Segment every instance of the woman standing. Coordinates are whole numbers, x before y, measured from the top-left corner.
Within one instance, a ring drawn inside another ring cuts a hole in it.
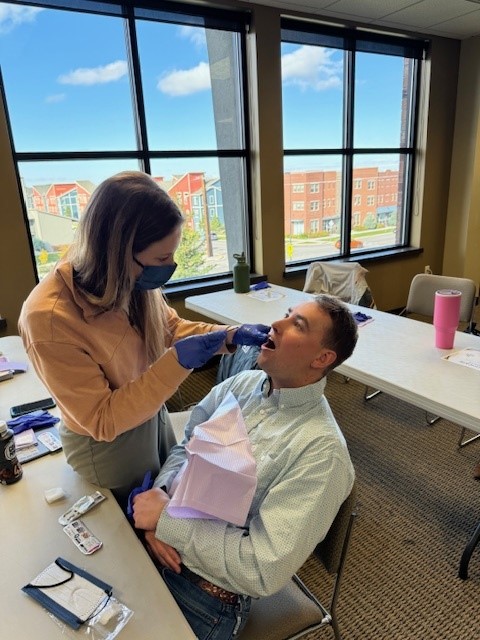
[[[229,344],[258,344],[265,341],[268,328],[261,325],[244,325],[239,328],[182,320],[167,303],[160,290],[175,271],[174,254],[181,240],[183,217],[177,206],[149,175],[139,172],[122,172],[104,181],[94,192],[80,221],[76,241],[65,259],[35,287],[24,304],[19,321],[19,330],[28,354],[38,374],[58,404],[62,417],[60,434],[68,463],[90,482],[111,489],[122,503],[133,487],[140,485],[147,469],[155,477],[175,440],[164,404],[195,367],[203,366],[214,353],[227,353],[235,348]]]

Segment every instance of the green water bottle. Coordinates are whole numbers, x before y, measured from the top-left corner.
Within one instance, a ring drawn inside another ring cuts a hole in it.
[[[246,261],[244,251],[240,254],[234,254],[233,256],[237,261],[233,268],[233,277],[234,291],[237,293],[245,293],[249,291],[250,287],[250,268]]]

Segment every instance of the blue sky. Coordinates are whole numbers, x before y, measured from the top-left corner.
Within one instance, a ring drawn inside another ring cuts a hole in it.
[[[67,11],[47,10],[2,3],[0,7],[0,60],[17,151],[128,150],[136,147],[126,51],[122,19]],[[209,60],[204,29],[145,22],[138,23],[138,40],[150,147],[163,150],[178,149],[215,149],[216,143],[213,115]],[[282,47],[284,134],[285,147],[341,147],[343,68],[342,52],[333,50],[286,44]],[[399,142],[400,112],[403,59],[361,54],[357,58],[356,119],[359,135],[355,142],[359,146],[397,146]],[[76,178],[97,181],[127,166],[113,163],[75,165]],[[170,166],[172,173],[180,171],[216,171],[216,165],[179,161]],[[38,166],[23,165],[29,180],[47,179]],[[63,172],[59,166],[50,168],[58,177]],[[331,159],[332,168],[336,168],[337,159]],[[74,173],[70,167],[64,173]],[[222,74],[220,65],[215,71]]]

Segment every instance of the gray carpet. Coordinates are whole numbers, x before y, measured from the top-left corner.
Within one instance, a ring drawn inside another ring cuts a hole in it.
[[[367,403],[363,401],[363,386],[351,380],[346,385],[342,376],[333,373],[328,380],[326,395],[346,437],[356,470],[359,492],[358,511],[338,607],[338,617],[345,640],[427,640],[431,639],[468,640],[480,637],[480,617],[477,610],[480,597],[480,547],[475,551],[470,562],[468,581],[457,578],[459,560],[464,547],[480,518],[480,482],[472,478],[472,468],[480,458],[480,441],[459,451],[456,446],[460,432],[459,426],[443,420],[430,427],[425,423],[423,411],[383,394]],[[320,595],[328,579],[311,558],[302,569],[301,576]],[[324,630],[307,636],[308,640],[330,637],[331,631]]]
[[[472,468],[480,458],[480,441],[459,451],[456,447],[460,431],[458,426],[443,420],[430,427],[425,423],[423,411],[383,394],[368,403],[363,402],[363,386],[353,381],[345,383],[343,377],[334,373],[329,376],[326,394],[346,437],[356,470],[359,496],[358,510],[338,606],[338,617],[344,640],[466,640],[480,638],[480,617],[478,613],[480,598],[480,545],[470,561],[468,581],[457,578],[459,560],[464,547],[480,519],[480,482],[473,479]],[[317,595],[326,602],[330,579],[312,557],[299,573]],[[214,383],[215,370],[192,375],[182,387],[183,402],[194,401]],[[327,628],[305,636],[309,640],[334,638],[331,630]],[[173,398],[171,408],[179,408],[178,399]]]

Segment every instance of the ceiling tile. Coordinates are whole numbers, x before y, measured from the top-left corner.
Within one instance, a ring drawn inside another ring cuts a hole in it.
[[[377,0],[346,0],[338,0],[327,8],[330,14],[338,14],[339,17],[344,17],[346,13],[352,20],[354,17],[372,19],[382,18],[401,9],[418,4],[418,0],[383,0],[380,2]]]
[[[450,0],[423,0],[423,1],[389,15],[387,19],[391,21],[420,28],[432,26],[459,16],[465,16],[478,11],[478,7],[474,4],[465,0],[457,0],[453,2]]]
[[[380,28],[386,28],[426,35],[439,35],[445,37],[461,39],[480,35],[480,3],[475,3],[468,0],[250,0],[250,2],[279,8],[284,13],[291,11],[302,12],[329,21],[336,22],[366,24]]]

